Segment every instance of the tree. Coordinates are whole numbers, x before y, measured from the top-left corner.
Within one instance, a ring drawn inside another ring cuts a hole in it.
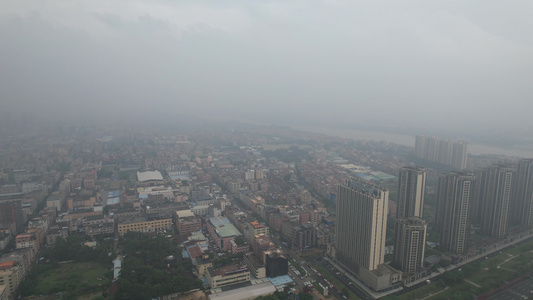
[[[345,287],[344,286],[341,290],[344,295],[348,296],[349,294],[349,290]]]
[[[312,300],[313,298],[314,297],[310,294],[306,293],[300,293],[299,296],[300,296],[300,300]]]

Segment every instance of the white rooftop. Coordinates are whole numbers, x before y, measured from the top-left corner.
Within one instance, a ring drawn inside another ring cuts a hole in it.
[[[148,171],[144,172],[137,172],[137,175],[138,181],[145,182],[143,181],[158,180],[163,180],[162,174],[158,171]]]
[[[212,290],[214,293],[208,296],[210,300],[232,300],[249,299],[253,299],[262,295],[266,295],[274,293],[277,290],[272,283],[268,282],[263,283],[235,289],[223,292],[217,292],[219,289]]]
[[[181,219],[182,218],[193,217],[195,216],[193,212],[190,210],[179,210],[181,211],[176,211],[177,216]]]

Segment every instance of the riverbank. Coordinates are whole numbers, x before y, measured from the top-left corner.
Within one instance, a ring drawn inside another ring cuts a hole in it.
[[[415,143],[415,136],[375,131],[329,127],[293,125],[288,125],[293,129],[301,131],[317,133],[348,139],[361,140],[368,140],[385,141],[405,146],[414,147]],[[513,148],[503,148],[480,144],[470,143],[468,145],[468,153],[474,155],[502,155],[527,158],[533,157],[533,149],[529,148],[521,148],[517,149]]]

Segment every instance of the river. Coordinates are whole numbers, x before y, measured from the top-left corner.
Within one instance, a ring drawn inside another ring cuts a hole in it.
[[[336,128],[332,127],[308,126],[296,125],[290,125],[292,129],[308,132],[318,133],[342,138],[358,140],[366,140],[385,141],[407,146],[414,147],[415,143],[415,136],[364,130]],[[513,156],[527,158],[533,158],[533,149],[525,148],[503,148],[480,144],[474,144],[469,142],[468,147],[468,153],[475,155],[491,154]]]

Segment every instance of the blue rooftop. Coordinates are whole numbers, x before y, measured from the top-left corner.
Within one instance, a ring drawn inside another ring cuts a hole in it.
[[[213,217],[209,219],[212,224],[217,228],[221,225],[226,225],[231,223],[229,219],[226,217]]]
[[[275,278],[268,277],[268,279],[275,287],[283,285],[290,283],[294,282],[293,281],[288,275],[281,275],[283,276],[273,277]]]

